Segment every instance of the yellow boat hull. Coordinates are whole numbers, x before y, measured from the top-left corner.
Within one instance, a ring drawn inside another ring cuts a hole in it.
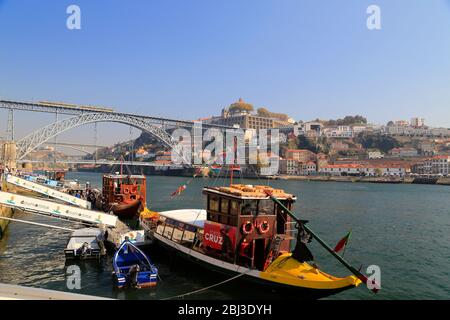
[[[280,256],[272,262],[266,270],[260,273],[260,278],[285,286],[294,287],[317,290],[335,290],[339,291],[355,287],[363,282],[355,276],[348,276],[344,278],[340,278],[332,276],[323,272],[307,263],[302,263],[291,257],[292,253],[287,253]]]

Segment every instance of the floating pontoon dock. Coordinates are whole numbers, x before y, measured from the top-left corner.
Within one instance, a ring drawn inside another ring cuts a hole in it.
[[[102,224],[108,227],[115,227],[118,219],[116,216],[98,211],[89,210],[72,206],[26,196],[0,191],[0,205],[30,213],[34,213],[69,220],[81,222],[96,225]]]
[[[16,176],[11,175],[7,175],[6,182],[25,189],[31,191],[60,200],[73,205],[83,208],[87,209],[91,209],[91,203],[85,200],[75,197],[63,192],[58,191],[50,187],[46,186],[23,179]]]

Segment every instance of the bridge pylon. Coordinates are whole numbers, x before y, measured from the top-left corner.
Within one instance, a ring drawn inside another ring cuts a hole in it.
[[[17,150],[16,143],[13,141],[6,141],[1,144],[0,156],[1,162],[3,166],[8,168],[11,172],[15,172],[17,168]]]

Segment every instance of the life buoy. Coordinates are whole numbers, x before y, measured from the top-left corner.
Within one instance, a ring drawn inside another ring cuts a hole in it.
[[[124,188],[123,192],[125,193],[123,194],[129,194],[129,189],[128,188]]]
[[[268,232],[270,228],[269,222],[266,220],[262,221],[258,226],[258,230],[260,234],[264,234]]]
[[[241,229],[242,233],[245,234],[249,234],[253,231],[253,227],[254,228],[252,223],[250,222],[252,221],[247,220],[246,222],[242,224]]]

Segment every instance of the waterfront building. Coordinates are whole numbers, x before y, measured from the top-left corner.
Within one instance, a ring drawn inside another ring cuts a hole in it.
[[[425,159],[425,160],[417,163],[412,166],[412,172],[418,174],[423,174],[442,175],[446,176],[450,174],[450,155],[438,155],[433,157]]]
[[[289,158],[285,159],[281,159],[280,162],[280,168],[279,172],[280,174],[291,175],[308,175],[315,174],[317,171],[317,167],[316,163],[312,161],[302,162],[295,159]]]
[[[293,159],[302,162],[306,163],[307,162],[316,160],[316,154],[309,150],[303,149],[287,149],[285,157],[288,159]]]
[[[438,174],[447,175],[450,173],[449,168],[450,160],[450,156],[446,155],[441,155],[431,158],[431,160],[432,174]]]
[[[298,165],[298,174],[301,175],[308,175],[315,174],[317,171],[317,166],[315,162],[311,161],[305,163],[299,162]]]
[[[280,160],[279,174],[292,175],[297,175],[298,173],[298,169],[299,161],[291,158],[292,159],[284,159]]]
[[[371,163],[367,164],[355,163],[348,163],[344,164],[333,164],[322,167],[319,172],[326,175],[345,176],[397,176],[401,177],[407,174],[409,170],[406,165],[401,166],[403,165],[385,163],[375,164]]]
[[[329,164],[320,168],[320,173],[328,175],[340,176],[344,175],[360,175],[360,170],[364,167],[360,164]]]

